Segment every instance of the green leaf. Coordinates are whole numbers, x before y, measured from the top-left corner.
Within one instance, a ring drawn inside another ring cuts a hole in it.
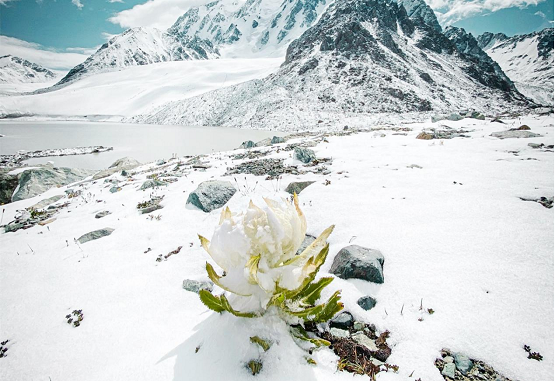
[[[336,315],[340,311],[344,308],[344,304],[340,302],[340,295],[341,291],[336,291],[328,300],[323,306],[324,306],[322,311],[317,318],[312,321],[317,322],[324,322],[328,321]]]
[[[242,294],[230,289],[221,283],[220,280],[222,277],[217,274],[212,265],[210,265],[207,261],[206,264],[206,270],[209,278],[213,283],[217,285],[221,288],[232,293],[243,296],[250,296],[250,294]]]
[[[300,326],[291,326],[290,328],[290,332],[292,336],[298,339],[309,342],[314,345],[318,347],[324,346],[328,347],[332,344],[328,341],[323,339],[310,337],[306,331]]]
[[[270,343],[264,340],[257,336],[252,336],[254,337],[250,337],[250,341],[255,344],[259,345],[264,351],[268,351],[270,349],[271,345]]]
[[[313,359],[310,357],[306,356],[305,359],[308,364],[313,365],[317,365],[317,362]]]
[[[293,290],[288,290],[284,291],[285,297],[287,299],[293,299],[305,289],[315,278],[320,268],[324,262],[329,252],[329,244],[326,245],[315,258],[311,257],[307,263],[309,262],[315,267],[312,271],[308,273],[306,277],[298,288]],[[310,259],[314,258],[314,260]]]
[[[216,312],[220,313],[224,311],[225,310],[221,303],[220,297],[212,295],[209,291],[205,290],[200,290],[199,293],[200,298],[203,303],[204,304],[210,309]]]
[[[257,317],[260,315],[259,314],[252,312],[242,312],[234,310],[231,306],[227,298],[222,294],[220,297],[222,307],[228,312],[238,317],[251,318]]]
[[[334,277],[324,277],[317,281],[318,282],[308,284],[300,293],[296,295],[295,299],[300,299],[304,302],[309,305],[314,305],[319,298],[323,289],[333,281]]]
[[[317,319],[319,315],[323,312],[324,308],[323,304],[307,308],[297,311],[293,311],[285,307],[283,309],[285,312],[293,316],[303,319],[303,321],[314,321],[314,319]]]
[[[322,232],[318,238],[311,244],[299,255],[294,257],[287,261],[282,264],[285,266],[294,263],[298,261],[306,260],[310,257],[315,255],[320,252],[327,245],[326,242],[327,239],[333,231],[336,226],[332,225]]]

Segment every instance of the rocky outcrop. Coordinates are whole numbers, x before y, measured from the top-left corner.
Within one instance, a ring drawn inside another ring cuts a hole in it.
[[[78,238],[77,241],[81,244],[83,244],[90,241],[95,240],[111,235],[115,230],[116,229],[110,228],[105,228],[87,233]]]
[[[227,181],[211,180],[200,183],[196,190],[190,193],[186,204],[191,204],[205,212],[210,212],[213,210],[223,207],[233,196],[237,191],[233,185]]]
[[[100,171],[94,174],[93,180],[96,180],[107,177],[113,174],[123,171],[128,171],[137,167],[141,164],[137,160],[128,157],[124,157],[115,161],[108,169]]]

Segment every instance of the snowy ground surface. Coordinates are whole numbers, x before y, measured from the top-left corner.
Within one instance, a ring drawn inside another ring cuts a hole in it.
[[[414,129],[405,136],[383,131],[329,137],[314,148],[319,158],[333,158],[330,175],[283,176],[282,180],[237,176],[239,190],[228,204],[235,212],[245,209],[250,199],[287,197],[284,190],[290,181],[316,180],[298,196],[308,222],[308,233],[316,235],[333,223],[337,226],[330,238],[330,255],[320,274],[326,276],[336,253],[350,243],[381,250],[385,257],[383,286],[362,281],[334,279],[323,298],[341,288],[345,307],[359,319],[391,332],[392,354],[388,362],[399,366],[399,373],[379,373],[378,380],[443,380],[434,363],[443,347],[466,353],[469,357],[485,361],[506,377],[523,381],[551,380],[553,376],[553,210],[519,198],[553,197],[553,153],[530,148],[528,142],[553,144],[553,116],[523,118],[504,124],[468,119],[440,124],[474,129],[469,138],[446,140],[416,140],[416,135],[431,123],[408,126]],[[0,380],[280,380],[368,380],[362,377],[336,371],[337,357],[327,348],[315,353],[316,366],[305,364],[303,351],[294,344],[282,323],[266,318],[246,320],[210,312],[194,293],[182,290],[183,279],[206,279],[204,264],[209,258],[198,242],[197,233],[210,237],[219,220],[220,209],[208,214],[185,204],[188,195],[202,180],[222,179],[227,167],[240,163],[229,158],[235,151],[212,154],[202,159],[213,165],[204,172],[186,168],[188,174],[169,186],[152,192],[138,190],[148,173],[134,175],[132,182],[113,174],[123,190],[110,194],[111,185],[101,180],[70,188],[83,190],[81,197],[59,200],[70,203],[51,224],[0,235],[0,340],[9,339],[7,357],[0,359]],[[254,379],[242,365],[261,354],[248,338],[255,334],[277,341],[264,356],[264,370]],[[526,123],[542,138],[498,140],[489,134]],[[159,221],[139,214],[135,206],[153,194],[164,195]],[[10,221],[18,210],[65,191],[65,186],[30,199],[6,205],[2,223]],[[88,232],[107,227],[116,229],[110,236],[78,246],[73,240]],[[84,320],[78,329],[66,324],[65,315],[76,309],[83,310]],[[366,312],[355,303],[362,295],[371,295],[379,301],[375,308]],[[543,362],[528,359],[523,344],[544,355]],[[283,150],[266,157],[284,157],[289,164],[301,164],[290,157],[292,152]],[[166,254],[182,245],[182,252],[157,263],[157,255]],[[424,308],[436,310],[433,316],[418,310],[422,299]],[[106,210],[113,214],[95,220],[95,213]],[[161,168],[151,164],[139,169]]]
[[[171,101],[179,100],[201,94],[205,92],[255,79],[263,78],[275,71],[283,61],[283,58],[261,58],[259,59],[227,59],[202,61],[202,65],[197,61],[166,62],[142,66],[131,67],[121,71],[99,74],[85,78],[59,90],[33,95],[2,95],[2,93],[15,93],[15,88],[7,86],[0,88],[0,114],[14,113],[63,118],[99,115],[106,119],[113,117],[128,117],[141,113],[146,113],[151,109]],[[21,87],[21,91],[32,91],[38,89],[37,84],[33,86]]]

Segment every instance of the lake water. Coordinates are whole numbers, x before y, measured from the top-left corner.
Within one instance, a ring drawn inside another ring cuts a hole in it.
[[[232,128],[210,127],[167,126],[113,123],[87,122],[34,122],[0,121],[0,132],[0,154],[15,154],[19,150],[36,150],[98,145],[108,147],[114,147],[113,151],[95,154],[29,159],[26,163],[31,165],[53,161],[55,166],[91,169],[101,169],[106,168],[119,158],[128,156],[144,163],[162,159],[170,159],[174,153],[179,156],[194,155],[230,150],[239,147],[241,143],[248,140],[256,141],[275,136],[283,136],[283,133],[272,131],[237,129]]]

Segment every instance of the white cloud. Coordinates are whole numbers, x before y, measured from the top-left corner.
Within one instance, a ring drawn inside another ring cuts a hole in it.
[[[122,0],[108,0],[109,3],[124,3],[124,1]]]
[[[0,35],[0,56],[9,54],[15,56],[28,60],[50,69],[57,70],[68,70],[83,62],[95,49],[79,48],[68,48],[65,52],[61,52],[46,48],[39,44],[32,43],[15,38]]]
[[[18,0],[0,0],[0,5],[7,6],[8,3],[11,2],[16,1],[20,1]]]
[[[136,5],[132,8],[117,13],[108,20],[124,28],[141,27],[155,27],[161,29],[166,29],[172,25],[175,21],[191,7],[206,4],[214,0],[149,0],[142,4]]]
[[[80,11],[84,6],[81,2],[80,0],[71,0],[72,4],[74,4]]]
[[[102,37],[107,41],[111,40],[114,37],[118,35],[119,34],[113,34],[106,32],[102,32]]]
[[[443,25],[449,25],[461,20],[474,16],[498,11],[502,9],[517,7],[522,9],[533,5],[537,5],[546,0],[427,0],[430,7],[434,10],[439,21]]]

